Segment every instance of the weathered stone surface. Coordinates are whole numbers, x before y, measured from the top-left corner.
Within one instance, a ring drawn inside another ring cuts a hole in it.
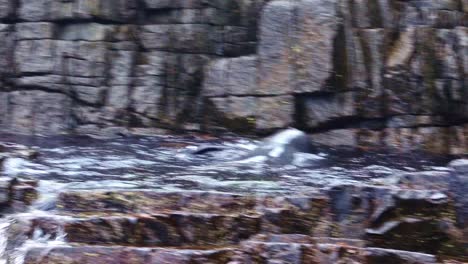
[[[212,107],[204,110],[212,113],[211,117],[214,123],[220,124],[234,131],[246,132],[255,128],[257,112],[257,104],[258,98],[250,96],[237,97],[233,96],[227,97],[214,97],[208,99]]]
[[[216,60],[207,66],[205,79],[203,87],[203,92],[205,96],[244,95],[254,95],[256,92],[256,81],[257,76],[256,72],[257,66],[257,58],[254,56],[247,56],[233,59],[226,59]]]
[[[413,173],[404,178],[412,181],[417,189],[403,189],[390,187],[352,186],[341,186],[333,188],[327,192],[328,197],[318,194],[292,196],[264,195],[244,195],[214,192],[181,191],[177,192],[137,191],[118,192],[114,191],[65,192],[58,197],[57,213],[66,217],[24,215],[15,222],[8,234],[22,233],[24,239],[33,235],[38,228],[47,236],[56,237],[63,229],[67,234],[67,241],[81,243],[81,247],[53,247],[46,252],[39,248],[28,249],[26,263],[37,263],[36,254],[42,254],[41,261],[57,261],[69,258],[82,261],[108,261],[127,260],[130,253],[145,256],[145,260],[133,259],[135,263],[149,263],[148,254],[156,257],[160,264],[169,256],[184,256],[180,261],[190,261],[192,253],[201,258],[214,250],[188,251],[187,247],[202,247],[226,246],[235,248],[216,249],[228,254],[221,259],[214,259],[210,263],[249,263],[262,260],[302,263],[334,263],[353,260],[359,263],[378,263],[396,261],[400,263],[437,263],[433,255],[397,250],[395,248],[463,257],[460,230],[453,226],[453,204],[451,198],[438,190],[425,190],[429,187],[447,189],[442,180],[450,176],[447,172],[421,173]],[[427,185],[425,181],[417,181],[427,176],[443,185]],[[463,168],[463,161],[453,162],[452,167]],[[115,246],[106,248],[113,245],[137,246],[141,248]],[[171,249],[151,248],[155,246],[171,247]],[[383,248],[369,248],[368,245],[376,245]],[[87,245],[102,245],[93,247]]]
[[[96,23],[86,23],[82,24],[72,24],[61,27],[59,32],[58,39],[73,41],[105,41],[110,39],[115,28],[114,26],[105,25]]]
[[[387,147],[407,151],[413,149],[420,149],[436,153],[449,153],[450,150],[448,128],[442,127],[421,127],[417,128],[391,128],[385,129],[385,134],[384,143]]]
[[[281,94],[295,92],[311,92],[325,90],[326,82],[331,76],[333,69],[333,41],[336,34],[338,20],[336,16],[336,10],[334,1],[325,1],[318,4],[313,0],[295,2],[283,1],[273,1],[265,7],[262,17],[259,38],[259,94]]]
[[[294,58],[291,63],[294,65],[294,92],[298,93],[307,92],[314,92],[326,89],[327,81],[333,76],[333,56],[334,42],[340,20],[337,15],[336,5],[336,1],[332,0],[316,1],[318,0],[304,0],[299,2],[296,16],[294,24],[294,31],[290,45],[291,51]]]
[[[56,247],[49,251],[45,248],[36,248],[29,250],[25,262],[29,264],[46,263],[77,263],[109,263],[119,261],[128,260],[132,263],[159,263],[163,264],[170,263],[193,263],[197,264],[206,263],[263,263],[267,261],[274,261],[280,263],[321,263],[328,264],[346,262],[350,261],[368,264],[389,263],[414,264],[427,264],[438,263],[434,255],[376,248],[362,248],[343,245],[321,244],[315,245],[311,243],[294,243],[264,242],[255,240],[245,244],[241,251],[231,248],[224,248],[208,250],[151,248],[147,249],[124,247]]]
[[[313,142],[327,146],[341,146],[356,147],[358,146],[357,135],[357,129],[339,129],[337,130],[332,130],[328,132],[322,133],[312,134],[311,137]]]
[[[5,177],[0,177],[0,212],[3,213],[24,212],[37,198],[37,190],[35,189],[37,186],[37,182],[31,181],[19,180],[15,178]],[[0,161],[0,170],[3,170],[3,167]]]
[[[368,263],[376,263],[374,264],[382,263],[388,261],[400,263],[412,263],[416,264],[431,263],[438,263],[437,258],[433,255],[426,254],[413,252],[409,252],[397,250],[393,250],[376,248],[366,248],[364,251],[365,258]]]
[[[291,62],[293,58],[293,54],[291,50],[292,40],[294,32],[294,25],[295,11],[297,7],[297,3],[289,1],[272,1],[266,5],[262,13],[259,32],[259,44],[258,51],[259,57],[258,80],[258,94],[284,94],[291,93],[293,89],[294,68]]]
[[[385,43],[385,30],[381,29],[365,29],[358,32],[361,40],[363,52],[365,54],[366,66],[368,70],[367,76],[367,85],[358,91],[359,95],[357,100],[359,105],[358,108],[361,115],[368,118],[376,118],[384,115],[384,83],[382,78],[384,63],[384,51],[386,50]]]
[[[54,24],[50,23],[42,22],[38,22],[40,23],[19,23],[15,25],[16,29],[15,28],[17,39],[21,40],[42,39],[52,39],[54,36]]]
[[[8,117],[8,126],[15,129],[17,133],[31,134],[32,133],[52,135],[50,134],[58,134],[70,128],[69,119],[69,114],[62,109],[69,109],[69,98],[63,94],[42,92],[38,91],[19,91],[10,93],[11,114]]]
[[[222,215],[218,214],[182,212],[172,212],[147,215],[125,216],[99,216],[79,218],[67,218],[39,217],[29,220],[26,233],[32,234],[35,229],[40,229],[52,236],[56,236],[61,228],[67,235],[67,242],[92,244],[97,245],[128,245],[146,247],[165,246],[163,247],[186,246],[219,246],[236,244],[241,241],[260,231],[260,218],[254,215],[250,216],[241,214]]]
[[[342,119],[354,117],[357,115],[355,105],[354,93],[344,93],[342,94],[332,94],[312,96],[306,96],[300,99],[302,101],[299,105],[304,124],[309,128],[314,128],[322,126],[327,123],[336,121]]]
[[[1,0],[0,3],[0,20],[11,18],[14,13],[15,9],[14,6],[14,2],[11,0]]]
[[[213,263],[227,263],[233,253],[233,249],[228,249],[198,250],[190,249],[182,250],[157,248],[151,249],[124,247],[98,247],[86,246],[84,247],[57,247],[52,250],[45,248],[36,248],[29,251],[25,259],[25,264],[39,264],[46,263],[50,264],[67,263],[73,264],[78,263],[82,264],[101,263],[116,263],[126,261],[122,263],[143,263],[154,264],[158,263],[163,264],[177,263],[186,264],[192,263],[196,264]]]
[[[260,130],[277,129],[282,127],[286,127],[292,124],[293,120],[294,108],[294,98],[291,96],[278,96],[274,97],[261,97],[257,99],[256,122],[256,127]]]
[[[15,71],[14,66],[13,68],[14,62],[14,55],[12,52],[15,45],[15,41],[13,27],[7,24],[0,24],[0,84],[0,91],[7,90],[7,78],[12,75]],[[3,109],[6,109],[6,105],[5,105]],[[3,115],[6,113],[2,111]]]
[[[3,92],[0,92],[0,111],[4,113],[7,113],[8,111],[8,94]],[[8,124],[8,120],[6,115],[1,115],[0,118],[0,129],[6,129]]]
[[[54,66],[54,42],[50,40],[25,40],[18,42],[15,51],[15,61],[17,66],[17,70],[18,74],[37,74],[52,73]]]
[[[431,263],[438,263],[436,257],[433,255],[411,252],[378,248],[365,248],[361,246],[356,246],[350,245],[354,241],[346,240],[339,240],[327,239],[326,242],[322,242],[323,238],[313,238],[305,236],[291,235],[277,235],[279,236],[256,237],[242,244],[239,255],[235,255],[233,259],[239,262],[235,263],[255,263],[265,261],[275,261],[281,263],[322,263],[326,264],[330,263],[364,263],[368,264],[389,263],[412,263],[416,264]]]
[[[18,16],[22,19],[28,21],[43,21],[56,20],[79,19],[91,19],[96,17],[103,20],[124,22],[130,20],[134,17],[136,9],[136,1],[120,1],[99,0],[95,1],[85,0],[60,1],[52,0],[42,0],[33,2],[21,0],[19,2]]]
[[[450,188],[455,200],[455,204],[457,213],[457,223],[459,227],[463,229],[465,239],[468,234],[468,213],[467,198],[465,194],[467,190],[468,186],[468,163],[466,159],[464,160],[457,160],[450,163],[450,165],[453,170],[451,174]],[[466,245],[466,238],[465,243]]]
[[[73,127],[66,126],[58,133],[83,132],[88,128],[122,127],[152,129],[159,127],[182,129],[197,127],[209,131],[233,130],[248,133],[260,133],[293,125],[313,131],[342,130],[355,131],[357,144],[367,148],[389,146],[408,151],[419,149],[459,155],[468,153],[465,126],[468,111],[467,90],[467,28],[466,1],[448,0],[407,1],[331,0],[324,1],[308,0],[289,1],[243,0],[213,1],[61,0],[0,0],[0,73],[0,90],[8,93],[2,97],[8,99],[0,111],[4,130],[16,133],[16,127],[5,121],[11,116],[28,116],[24,113],[11,113],[15,101],[32,101],[9,95],[22,90],[59,93],[70,98],[69,120]],[[21,133],[34,133],[33,124],[25,119]],[[216,118],[209,112],[216,107]]]
[[[333,213],[338,227],[334,232],[339,232],[340,236],[353,236],[358,235],[360,230],[367,225],[366,239],[369,245],[415,251],[454,255],[463,254],[463,236],[455,226],[455,217],[453,204],[444,193],[435,191],[394,190],[385,188],[376,188],[362,189],[360,195],[356,196],[354,187],[348,186],[348,188],[333,189],[331,193]],[[372,204],[379,206],[373,208]],[[450,190],[444,190],[447,194]],[[419,241],[414,243],[411,241]]]

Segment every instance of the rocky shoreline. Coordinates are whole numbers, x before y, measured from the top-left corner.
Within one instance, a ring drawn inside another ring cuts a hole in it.
[[[337,186],[319,191],[315,194],[301,194],[289,196],[242,195],[218,192],[98,191],[65,192],[59,195],[56,211],[42,215],[12,215],[7,233],[13,244],[32,239],[37,230],[50,239],[54,239],[63,232],[67,244],[58,246],[32,247],[25,252],[25,263],[203,263],[267,263],[274,261],[281,263],[338,263],[344,261],[353,261],[357,263],[462,263],[466,261],[467,237],[466,221],[468,216],[465,192],[459,194],[446,184],[449,177],[458,177],[455,183],[457,189],[463,186],[466,192],[467,160],[461,160],[454,163],[451,174],[442,174],[435,172],[416,173],[402,176],[402,182],[395,187],[379,186]],[[22,197],[14,196],[15,201],[20,202]]]
[[[33,264],[140,263],[211,263],[215,264],[282,263],[389,263],[415,264],[441,263],[452,264],[468,262],[467,239],[468,203],[467,199],[468,159],[453,160],[447,167],[436,167],[432,170],[404,172],[394,170],[390,181],[349,184],[337,182],[319,187],[299,188],[295,191],[283,192],[250,189],[246,192],[205,190],[195,186],[187,190],[139,189],[95,189],[59,190],[54,202],[47,208],[37,206],[45,193],[35,180],[1,178],[2,215],[3,257],[15,263]],[[365,168],[375,176],[381,174],[384,167]],[[220,182],[232,182],[232,178]]]

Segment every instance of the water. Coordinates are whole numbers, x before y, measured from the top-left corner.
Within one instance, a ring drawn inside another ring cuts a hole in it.
[[[58,233],[54,238],[49,234],[45,234],[42,230],[36,228],[33,232],[32,237],[27,239],[20,237],[11,237],[12,233],[9,230],[16,219],[24,219],[36,217],[42,213],[34,210],[30,212],[11,216],[0,220],[0,264],[23,264],[27,251],[32,248],[39,247],[68,246],[66,239],[66,235],[63,229],[59,229]],[[14,245],[9,245],[10,242]],[[18,234],[21,236],[25,234]]]
[[[31,160],[16,158],[8,160],[5,165],[4,175],[40,180],[42,193],[54,194],[57,190],[104,189],[210,190],[238,192],[295,192],[337,183],[370,183],[381,180],[379,176],[385,176],[403,171],[426,169],[446,164],[445,158],[416,155],[407,155],[383,153],[361,153],[330,149],[320,149],[314,154],[297,154],[291,164],[281,164],[269,163],[265,157],[257,157],[239,162],[232,162],[251,150],[258,142],[248,139],[235,137],[217,138],[207,138],[192,136],[131,137],[113,140],[99,140],[83,137],[56,137],[52,138],[40,137],[35,138],[4,135],[0,141],[11,148],[18,144],[37,149],[40,154],[38,158]],[[228,150],[202,155],[192,155],[193,149],[206,143],[224,147]],[[376,169],[368,166],[382,166]]]
[[[49,245],[66,245],[66,234],[61,233],[55,237],[44,235],[41,230],[35,230],[32,238],[22,242],[8,240],[8,230],[12,223],[12,219],[26,219],[43,214],[50,215],[55,205],[55,199],[58,193],[70,190],[138,190],[145,189],[165,191],[190,190],[210,190],[243,193],[308,193],[319,188],[341,184],[367,184],[390,185],[394,183],[396,175],[406,172],[418,170],[439,169],[448,162],[447,157],[436,157],[420,154],[403,155],[399,153],[368,153],[339,149],[319,148],[314,154],[296,153],[291,164],[281,164],[272,162],[266,157],[261,156],[239,161],[243,155],[254,149],[259,141],[238,137],[213,138],[204,136],[177,136],[133,137],[109,140],[99,140],[86,137],[63,136],[50,138],[7,135],[0,135],[0,144],[4,145],[7,152],[18,152],[18,149],[36,149],[40,155],[33,159],[20,158],[21,155],[5,160],[3,175],[38,180],[39,200],[34,203],[29,212],[0,219],[0,257],[0,264],[14,263],[21,264],[27,249],[31,247]],[[206,144],[223,147],[223,151],[197,155],[192,154],[197,147]],[[11,250],[8,244],[12,243],[20,243]],[[8,254],[11,262],[6,262]]]

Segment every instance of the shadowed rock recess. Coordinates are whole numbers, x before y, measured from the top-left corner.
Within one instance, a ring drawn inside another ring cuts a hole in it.
[[[468,46],[468,4],[466,0],[274,0],[171,0],[0,0],[0,128],[9,132],[29,134],[96,133],[105,134],[122,133],[139,128],[161,128],[214,131],[224,128],[232,131],[248,133],[268,133],[276,129],[293,126],[318,134],[315,139],[328,144],[366,147],[389,146],[405,150],[423,149],[441,153],[462,154],[468,150],[468,98],[467,94]]]

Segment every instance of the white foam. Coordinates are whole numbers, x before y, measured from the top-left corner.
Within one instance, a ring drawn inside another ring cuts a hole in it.
[[[326,159],[323,156],[307,153],[298,152],[293,154],[293,159],[292,164],[299,167],[302,167],[310,165],[310,162],[315,161],[322,160]]]
[[[23,168],[27,161],[21,158],[7,158],[3,163],[3,172],[5,175],[12,176],[14,177],[19,175],[21,173]]]
[[[293,140],[293,139],[301,136],[305,133],[297,129],[291,128],[274,135],[267,140],[271,143],[284,145],[287,144]]]
[[[282,147],[276,147],[271,150],[268,155],[271,157],[276,158],[280,157],[282,153],[284,153],[285,150],[284,147],[280,146]]]
[[[253,157],[238,161],[236,163],[244,164],[253,163],[258,163],[265,162],[269,159],[265,156],[255,156]]]

